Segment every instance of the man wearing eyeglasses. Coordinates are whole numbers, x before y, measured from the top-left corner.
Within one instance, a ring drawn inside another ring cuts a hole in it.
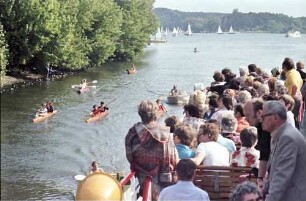
[[[306,199],[306,140],[297,129],[290,124],[286,122],[287,118],[287,112],[285,106],[279,101],[269,101],[264,103],[261,116],[262,128],[271,133],[271,152],[267,167],[268,169],[268,177],[266,181],[262,192],[266,197],[265,201],[305,201]]]
[[[251,126],[253,126],[257,128],[258,137],[258,141],[256,146],[255,147],[256,149],[260,151],[259,166],[257,181],[258,188],[261,190],[263,188],[264,180],[267,170],[267,165],[270,154],[270,145],[271,137],[269,132],[265,131],[262,128],[261,121],[261,117],[264,101],[260,98],[258,99],[253,99],[245,103],[244,108],[243,106],[243,111],[245,115],[245,118]]]

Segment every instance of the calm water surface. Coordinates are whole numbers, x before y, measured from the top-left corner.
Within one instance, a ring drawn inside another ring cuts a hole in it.
[[[194,83],[201,82],[207,85],[212,81],[212,75],[215,70],[220,70],[225,67],[229,67],[238,74],[238,67],[252,63],[270,71],[273,67],[280,66],[285,57],[291,57],[295,62],[299,60],[306,61],[306,35],[299,39],[285,38],[283,34],[245,34],[241,33],[232,35],[204,34],[195,34],[191,37],[184,36],[168,37],[168,42],[164,44],[153,44],[147,47],[141,60],[135,62],[137,69],[137,74],[131,75],[126,74],[125,70],[131,65],[127,63],[118,63],[108,64],[98,69],[94,69],[75,76],[51,82],[47,82],[18,90],[11,93],[5,93],[1,95],[1,200],[73,200],[73,192],[77,187],[77,182],[73,179],[74,175],[87,173],[91,160],[97,160],[105,171],[111,172],[122,171],[128,172],[129,166],[125,158],[124,138],[129,128],[140,119],[137,113],[137,106],[141,100],[148,99],[155,100],[160,97],[165,101],[167,95],[174,83],[181,89],[191,93]],[[103,120],[89,124],[85,123],[84,118],[94,104],[98,104],[102,99],[105,103],[112,100],[116,98],[114,102],[110,104],[110,114]],[[50,99],[58,110],[56,115],[44,122],[36,124],[31,123],[32,115],[42,102]],[[84,78],[97,81],[97,91],[80,95],[71,89],[71,85],[77,84]],[[166,105],[170,114],[182,116],[182,107]],[[200,52],[192,53],[195,46]]]

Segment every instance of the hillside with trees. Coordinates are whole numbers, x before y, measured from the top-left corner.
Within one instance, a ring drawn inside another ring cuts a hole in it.
[[[306,33],[306,17],[293,18],[283,14],[274,14],[265,12],[259,13],[241,13],[238,9],[234,9],[232,13],[215,13],[193,12],[185,12],[163,8],[155,8],[154,12],[159,20],[161,25],[164,27],[168,27],[170,30],[174,27],[180,27],[184,30],[188,29],[187,28],[187,24],[190,23],[192,27],[192,31],[196,33],[205,32],[212,33],[216,32],[219,25],[221,26],[224,31],[228,31],[231,25],[235,31],[244,32],[258,32],[281,33],[285,33],[290,30],[297,30],[302,33]]]

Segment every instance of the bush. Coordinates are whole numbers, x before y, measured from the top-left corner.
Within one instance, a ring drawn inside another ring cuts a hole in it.
[[[1,23],[0,24],[0,74],[1,76],[5,75],[6,71],[6,67],[8,63],[7,58],[8,52],[7,45],[4,35],[3,27]]]

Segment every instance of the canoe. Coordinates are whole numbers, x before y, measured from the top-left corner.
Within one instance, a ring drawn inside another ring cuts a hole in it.
[[[169,95],[167,98],[167,103],[171,104],[175,104],[186,103],[189,101],[189,95],[187,94],[178,94],[174,95]]]
[[[77,91],[77,93],[85,93],[90,91],[89,87],[84,87],[86,88],[81,88],[80,90],[80,87]]]
[[[33,119],[32,118],[33,123],[37,123],[47,119],[52,116],[56,114],[57,112],[57,110],[55,110],[51,113],[48,113],[42,116],[39,116]]]
[[[130,74],[135,74],[136,72],[135,68],[134,70],[129,69],[128,71],[127,69],[127,73]]]
[[[100,113],[93,117],[91,117],[85,121],[87,122],[85,123],[88,123],[96,121],[106,116],[107,114],[108,116],[108,111],[106,111],[101,113]]]

